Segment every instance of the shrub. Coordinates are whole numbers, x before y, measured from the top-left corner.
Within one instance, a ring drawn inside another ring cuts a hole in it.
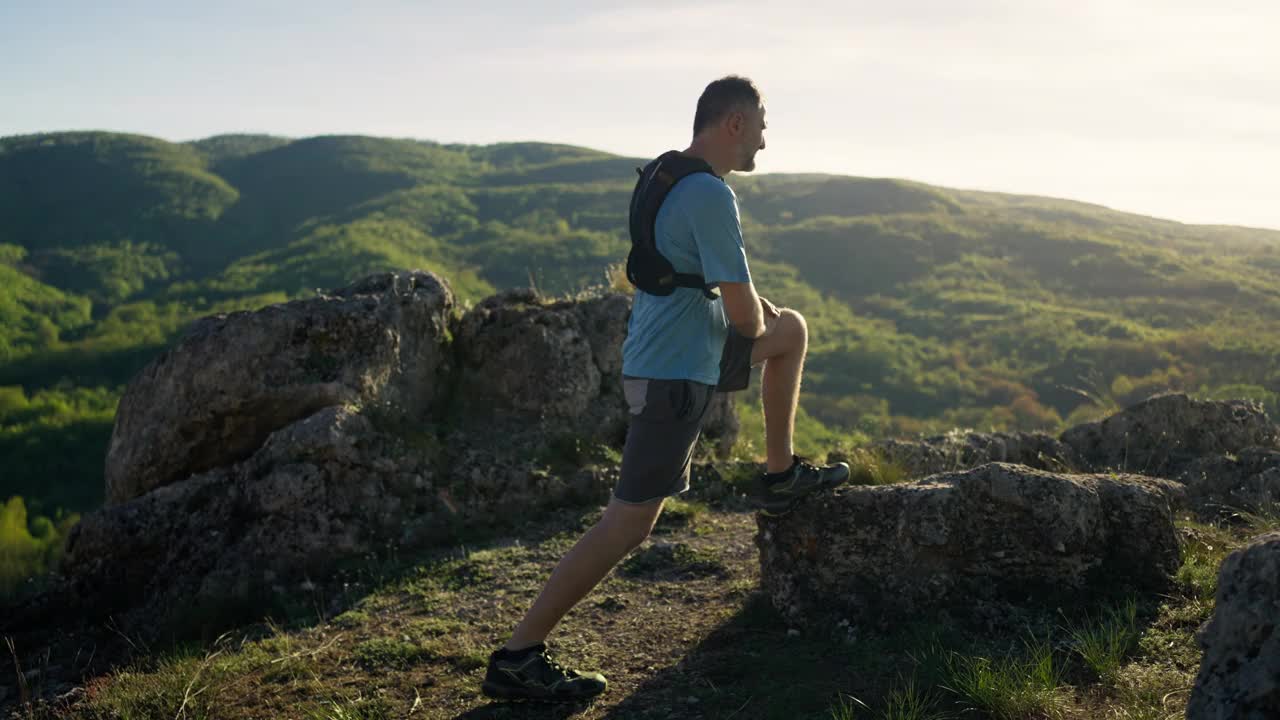
[[[80,518],[75,514],[53,519],[42,516],[29,518],[23,497],[13,496],[0,507],[0,598],[15,595],[26,581],[56,568],[62,554],[66,536]]]

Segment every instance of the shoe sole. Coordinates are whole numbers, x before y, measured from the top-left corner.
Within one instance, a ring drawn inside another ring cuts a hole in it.
[[[553,704],[572,703],[592,699],[603,693],[607,687],[595,693],[571,697],[548,695],[529,695],[520,690],[494,685],[486,681],[482,683],[482,692],[486,697],[497,700],[512,701],[524,701]]]

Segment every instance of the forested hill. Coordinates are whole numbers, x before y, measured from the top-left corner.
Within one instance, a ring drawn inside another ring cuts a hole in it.
[[[286,138],[232,135],[179,144],[136,135],[81,132],[0,138],[0,466],[4,475],[0,498],[21,494],[43,511],[92,508],[101,498],[101,465],[119,392],[128,378],[197,316],[302,297],[381,269],[421,267],[438,271],[467,300],[530,282],[551,295],[606,282],[606,267],[625,258],[627,203],[639,160],[565,145],[524,143],[472,146],[365,137]],[[1280,233],[1231,227],[1189,226],[1056,199],[955,190],[896,180],[820,175],[734,175],[753,273],[764,295],[808,315],[812,336],[801,427],[806,443],[958,427],[1052,429],[1163,389],[1262,399],[1276,413],[1280,376]]]

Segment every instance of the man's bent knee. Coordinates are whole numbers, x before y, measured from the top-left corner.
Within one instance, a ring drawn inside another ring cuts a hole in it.
[[[786,308],[780,310],[780,321],[785,320],[789,332],[802,338],[807,338],[807,323],[803,315],[794,309]]]
[[[768,359],[779,356],[806,352],[808,339],[807,324],[803,316],[799,312],[789,309],[782,309],[771,330],[756,340],[752,352],[752,365],[757,365]]]

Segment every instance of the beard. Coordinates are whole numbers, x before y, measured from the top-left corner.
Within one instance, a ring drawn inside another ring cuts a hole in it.
[[[750,172],[754,170],[756,166],[755,157],[757,151],[756,149],[744,150],[741,164],[740,162],[739,171],[746,172]]]

